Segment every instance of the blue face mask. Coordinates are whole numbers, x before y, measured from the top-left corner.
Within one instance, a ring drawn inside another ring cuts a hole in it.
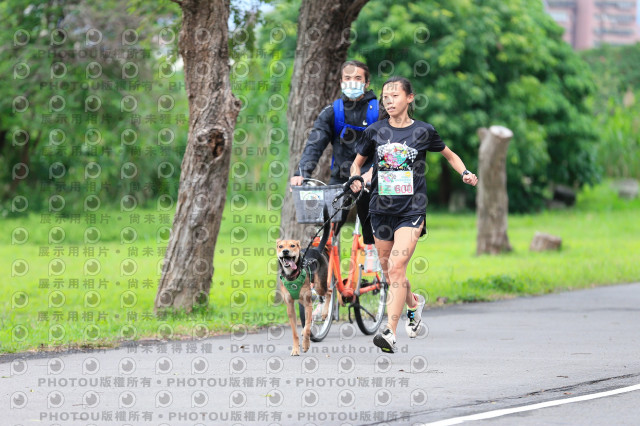
[[[347,98],[352,99],[356,99],[364,94],[365,83],[356,81],[350,81],[348,82],[341,82],[342,91]]]

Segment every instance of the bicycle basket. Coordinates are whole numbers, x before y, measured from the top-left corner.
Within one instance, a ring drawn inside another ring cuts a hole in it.
[[[323,217],[323,206],[327,205],[330,216],[334,214],[335,210],[331,204],[336,195],[340,194],[344,190],[341,184],[336,185],[320,186],[292,186],[294,202],[296,211],[296,218],[298,223],[307,224],[321,224],[324,222]],[[332,222],[340,222],[344,216],[348,214],[348,210],[341,210],[332,220]]]

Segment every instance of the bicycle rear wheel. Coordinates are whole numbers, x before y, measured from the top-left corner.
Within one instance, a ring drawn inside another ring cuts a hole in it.
[[[363,293],[356,297],[354,305],[354,315],[359,328],[366,335],[372,335],[377,331],[381,324],[385,313],[388,290],[388,284],[384,281],[380,282],[376,276],[372,282],[361,281],[360,286],[361,290],[379,283],[381,288]]]
[[[311,341],[318,342],[322,341],[327,335],[330,329],[337,300],[335,284],[334,278],[332,277],[330,286],[325,296],[319,296],[312,288],[312,316],[311,335],[310,337]]]

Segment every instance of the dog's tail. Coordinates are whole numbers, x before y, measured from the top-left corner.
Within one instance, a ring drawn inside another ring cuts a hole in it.
[[[318,246],[318,250],[321,252],[326,250],[326,245],[328,241],[330,233],[331,222],[329,216],[328,208],[326,203],[323,208],[323,212],[324,228],[322,237]]]

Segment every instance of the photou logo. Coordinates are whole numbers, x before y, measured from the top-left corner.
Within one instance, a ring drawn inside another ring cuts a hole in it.
[[[316,406],[319,402],[319,395],[316,391],[311,389],[307,389],[302,393],[301,397],[301,401],[302,407],[312,407]]]
[[[421,406],[426,404],[428,399],[427,397],[427,393],[422,389],[414,389],[411,394],[410,397],[410,404],[412,407],[415,406]]]
[[[134,373],[136,369],[136,363],[133,359],[129,357],[125,357],[120,360],[118,368],[119,373],[123,375],[128,375]]]
[[[247,398],[245,393],[241,391],[237,390],[235,390],[230,394],[229,399],[229,404],[230,408],[235,408],[244,406],[246,404]]]
[[[94,290],[93,290],[86,292],[84,298],[84,306],[88,308],[93,308],[97,307],[100,303],[101,302],[101,298],[100,293]]]
[[[418,355],[413,357],[410,362],[411,368],[411,372],[414,373],[421,373],[427,370],[428,364],[426,358],[422,356]]]
[[[390,404],[392,399],[392,396],[390,391],[386,389],[381,389],[377,391],[375,395],[374,400],[376,406],[385,406]]]
[[[47,367],[47,374],[52,375],[57,375],[61,373],[64,369],[65,365],[61,358],[53,358],[48,360]]]
[[[156,362],[156,374],[167,374],[171,371],[173,366],[172,363],[171,359],[167,357],[160,357]]]
[[[87,391],[83,396],[83,406],[86,408],[95,408],[99,403],[100,399],[98,394],[94,391]]]
[[[231,340],[240,341],[245,339],[248,333],[248,329],[246,325],[242,324],[235,324],[231,329],[231,333],[230,338]]]
[[[167,391],[164,390],[159,392],[156,395],[156,407],[159,408],[164,408],[169,406],[172,404],[173,398],[171,393]]]
[[[302,373],[306,373],[309,374],[314,373],[318,370],[319,366],[319,362],[315,357],[311,356],[302,360]]]
[[[267,338],[269,340],[278,340],[282,339],[285,333],[285,327],[281,325],[275,325],[268,327],[268,331]]]
[[[206,373],[209,367],[209,364],[206,358],[202,357],[197,357],[192,360],[191,367],[191,373],[194,374],[202,374]]]
[[[11,395],[10,402],[10,408],[13,409],[20,409],[24,408],[27,404],[28,398],[27,400],[27,395],[23,392],[18,391],[20,392],[15,392]]]
[[[12,361],[10,368],[10,372],[11,376],[21,375],[27,372],[28,368],[28,364],[27,363],[24,359],[20,358]]]
[[[119,405],[118,403],[119,408],[130,408],[134,406],[136,402],[136,397],[134,393],[130,391],[126,391],[122,393],[121,393],[119,397]]]
[[[284,366],[284,362],[280,357],[274,356],[268,359],[266,363],[266,372],[270,374],[275,374],[279,373],[283,370]]]
[[[197,391],[192,394],[191,399],[191,407],[194,408],[198,407],[203,407],[208,403],[209,399],[209,397],[207,393],[203,391]]]
[[[355,361],[352,357],[348,356],[343,356],[338,362],[338,372],[342,374],[345,373],[350,373],[354,371],[356,366],[356,362]]]
[[[340,332],[340,340],[348,340],[353,339],[356,334],[356,330],[354,325],[350,323],[342,323],[339,330]],[[347,235],[349,234],[344,234]]]
[[[86,339],[89,340],[95,340],[99,338],[100,336],[100,327],[94,324],[88,324],[84,329],[84,334]]]
[[[392,364],[391,360],[388,356],[384,355],[379,355],[376,359],[374,363],[374,371],[378,373],[384,373],[388,372],[391,368]]]
[[[27,293],[23,291],[18,291],[12,294],[11,303],[12,309],[21,309],[27,306],[29,301],[29,298]]]
[[[23,244],[27,242],[29,238],[29,233],[27,229],[23,227],[18,227],[13,229],[11,239],[11,244],[14,245],[19,245]]]
[[[230,364],[230,373],[233,374],[241,374],[245,372],[247,367],[247,363],[245,359],[241,357],[235,357],[231,359]]]
[[[56,390],[49,393],[47,399],[47,407],[50,408],[57,408],[61,407],[64,403],[65,399],[63,394],[62,393],[62,392]]]
[[[282,392],[276,389],[272,389],[267,395],[266,402],[266,406],[269,407],[277,407],[281,405],[283,403],[284,399]]]
[[[338,406],[341,407],[349,407],[354,405],[356,397],[355,398],[355,394],[352,390],[346,389],[342,389],[338,394]]]
[[[88,357],[90,358],[86,358],[83,362],[82,369],[83,374],[87,375],[91,375],[95,374],[99,371],[100,367],[100,363],[97,359],[93,357]]]

